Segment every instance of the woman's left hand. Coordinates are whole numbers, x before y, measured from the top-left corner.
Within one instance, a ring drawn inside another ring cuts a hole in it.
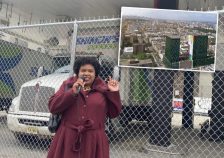
[[[110,91],[119,91],[119,82],[113,79],[109,76],[109,79],[107,84]]]

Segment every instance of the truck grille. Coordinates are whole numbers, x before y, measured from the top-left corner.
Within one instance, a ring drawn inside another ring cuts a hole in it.
[[[35,86],[30,86],[28,87],[23,87],[21,93],[21,98],[19,110],[22,111],[39,112],[49,112],[48,107],[48,101],[50,97],[54,94],[54,88],[49,87],[45,87],[41,86],[38,92]]]
[[[23,124],[33,126],[48,126],[48,121],[33,120],[27,119],[18,119],[20,124]]]

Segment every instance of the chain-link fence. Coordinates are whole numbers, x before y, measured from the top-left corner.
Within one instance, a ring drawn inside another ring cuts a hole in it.
[[[5,28],[0,30],[2,35],[0,42],[0,102],[1,108],[6,109],[8,113],[2,111],[0,117],[0,137],[1,141],[0,146],[0,157],[46,157],[50,141],[53,136],[47,129],[48,120],[50,115],[47,106],[48,99],[59,87],[63,81],[72,75],[72,64],[77,57],[82,56],[97,56],[102,67],[100,76],[104,79],[108,76],[112,76],[120,81],[120,92],[123,106],[122,112],[118,118],[106,121],[106,129],[110,142],[110,155],[115,158],[124,157],[142,158],[149,157],[155,158],[158,157],[187,157],[192,158],[213,157],[220,158],[224,157],[224,124],[223,85],[224,76],[223,69],[223,51],[224,13],[219,13],[219,23],[217,53],[216,67],[217,71],[214,73],[202,72],[190,72],[166,70],[160,70],[117,67],[120,24],[120,19],[94,20],[70,22],[64,23],[35,25]]]

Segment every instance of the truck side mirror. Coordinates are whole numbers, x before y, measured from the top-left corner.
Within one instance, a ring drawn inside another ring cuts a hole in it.
[[[38,69],[37,76],[37,78],[41,77],[43,74],[44,67],[42,66],[41,65]]]

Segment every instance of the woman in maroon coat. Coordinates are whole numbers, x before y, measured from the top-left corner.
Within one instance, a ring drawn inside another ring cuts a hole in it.
[[[52,114],[61,114],[62,116],[61,122],[51,144],[48,154],[48,158],[109,158],[109,146],[108,139],[105,132],[105,128],[104,124],[107,117],[112,118],[118,116],[121,110],[121,104],[119,92],[119,83],[109,77],[109,81],[106,83],[98,76],[100,69],[100,65],[95,58],[87,57],[76,60],[73,69],[75,74],[79,74],[75,77],[72,77],[65,81],[63,83],[60,88],[49,100],[49,109]]]

